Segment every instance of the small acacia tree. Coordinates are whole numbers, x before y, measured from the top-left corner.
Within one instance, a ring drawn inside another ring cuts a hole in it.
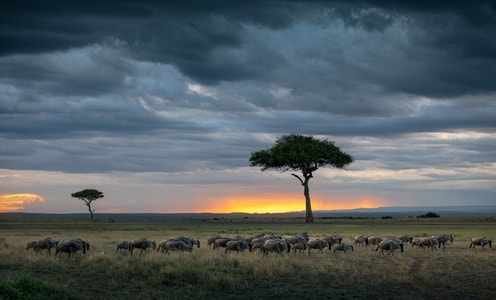
[[[295,134],[289,134],[281,137],[277,139],[275,144],[271,149],[256,151],[251,154],[250,161],[250,166],[260,166],[262,171],[271,169],[283,172],[290,170],[301,171],[302,176],[292,173],[291,175],[297,178],[304,188],[304,193],[306,204],[306,223],[313,223],[313,216],[309,188],[309,181],[313,176],[313,172],[323,166],[329,165],[341,169],[345,166],[353,162],[353,158],[348,154],[341,151],[332,141],[326,140],[320,140],[313,137]]]
[[[84,189],[84,190],[70,194],[73,197],[83,201],[88,208],[90,215],[91,220],[93,220],[93,214],[95,210],[91,208],[91,203],[96,200],[100,198],[103,198],[104,196],[102,192],[95,189]]]

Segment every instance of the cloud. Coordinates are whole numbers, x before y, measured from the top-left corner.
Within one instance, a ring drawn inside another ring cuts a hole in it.
[[[348,199],[369,199],[393,201],[404,196],[406,190],[414,196],[422,186],[429,186],[427,199],[457,199],[476,189],[480,190],[480,201],[487,201],[495,177],[490,175],[495,159],[495,119],[496,29],[495,7],[487,1],[465,1],[425,3],[366,1],[351,3],[345,1],[313,2],[304,1],[276,2],[251,1],[244,3],[191,1],[171,4],[152,1],[112,1],[97,5],[91,1],[73,3],[70,7],[59,1],[40,4],[3,3],[0,12],[0,159],[3,174],[21,172],[27,176],[0,180],[1,190],[11,194],[19,190],[35,191],[47,200],[35,208],[71,211],[79,204],[59,204],[85,182],[109,190],[125,200],[105,198],[116,212],[124,202],[131,211],[135,201],[118,190],[123,185],[128,194],[138,193],[128,187],[154,190],[158,195],[147,194],[150,203],[160,206],[164,186],[177,193],[170,197],[193,202],[187,209],[209,206],[191,198],[202,196],[197,184],[218,190],[227,182],[234,191],[261,185],[267,175],[247,170],[250,152],[269,147],[282,134],[299,133],[331,139],[357,161],[338,177],[333,173],[322,172],[326,179],[340,184],[342,199],[354,189],[363,193],[350,195]],[[317,180],[315,192],[322,199],[333,190]],[[287,186],[274,174],[268,181],[284,190]],[[35,180],[30,176],[55,177],[54,183]],[[167,200],[163,207],[176,212],[179,208]],[[450,184],[465,188],[451,192]],[[272,195],[272,187],[263,190]],[[214,195],[205,202],[216,201]]]
[[[44,202],[44,198],[39,195],[35,194],[24,193],[26,194],[0,194],[0,212],[18,211],[22,210],[27,204],[31,204],[37,202]]]

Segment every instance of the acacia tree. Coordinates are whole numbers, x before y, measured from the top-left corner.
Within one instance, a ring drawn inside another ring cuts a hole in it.
[[[90,213],[90,217],[92,221],[93,219],[93,214],[95,210],[91,208],[91,203],[96,200],[100,198],[103,198],[104,196],[102,192],[95,189],[84,189],[84,190],[77,192],[71,194],[71,196],[78,199],[83,201],[86,206],[87,206]]]
[[[291,175],[297,178],[304,188],[304,193],[306,204],[306,223],[313,223],[313,214],[311,206],[309,187],[309,180],[313,177],[313,173],[321,167],[328,165],[341,169],[345,166],[353,162],[353,158],[348,154],[341,151],[332,141],[326,140],[320,140],[313,137],[295,134],[285,135],[277,139],[275,144],[272,148],[251,153],[250,162],[250,166],[260,166],[262,171],[273,169],[278,171],[285,172],[289,170],[300,171],[302,176],[292,173]]]

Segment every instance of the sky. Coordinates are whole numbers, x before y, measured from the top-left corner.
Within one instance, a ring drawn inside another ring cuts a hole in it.
[[[342,170],[324,166],[315,172],[310,184],[313,210],[409,206],[495,205],[496,184],[496,1],[188,1],[167,2],[142,0],[112,1],[2,1],[0,8],[0,211],[59,213],[87,213],[84,203],[70,194],[88,188],[101,190],[106,197],[92,202],[96,213],[265,212],[304,211],[305,205],[302,185],[289,172],[263,171],[248,164],[251,153],[272,147],[279,136],[295,133],[329,140],[356,160]]]

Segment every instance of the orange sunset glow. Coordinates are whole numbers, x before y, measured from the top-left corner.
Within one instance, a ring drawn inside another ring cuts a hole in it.
[[[43,197],[39,195],[35,194],[24,193],[22,194],[0,194],[0,212],[18,211],[23,209],[26,203],[32,203],[37,201],[42,202],[44,201]]]
[[[281,195],[275,196],[271,195],[265,197],[261,196],[256,198],[248,196],[241,196],[225,197],[217,200],[205,210],[209,212],[224,213],[238,212],[251,213],[279,213],[305,210],[305,201],[303,196],[295,195]],[[371,198],[349,199],[340,199],[325,201],[317,198],[312,200],[312,210],[343,210],[359,208],[374,208],[384,206],[384,201]]]

